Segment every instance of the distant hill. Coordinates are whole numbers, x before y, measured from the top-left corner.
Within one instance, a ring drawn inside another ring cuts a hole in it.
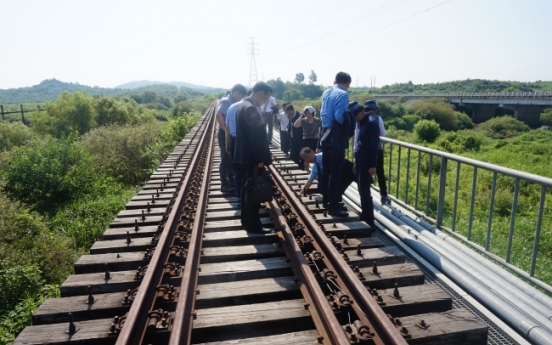
[[[223,89],[218,90],[213,88],[203,90],[186,87],[167,84],[150,84],[130,89],[92,87],[75,83],[68,83],[53,79],[48,79],[35,86],[0,90],[0,104],[39,103],[43,103],[49,101],[54,101],[58,99],[62,92],[66,91],[73,92],[78,91],[85,92],[90,95],[120,96],[123,97],[127,96],[138,95],[145,91],[152,91],[160,96],[174,98],[178,93],[180,87],[180,94],[184,93],[191,97],[199,97],[206,93],[212,93],[224,91]]]
[[[140,81],[134,81],[123,84],[115,87],[121,89],[133,89],[145,86],[154,85],[164,84],[173,85],[177,87],[184,87],[192,89],[202,90],[206,90],[215,92],[219,92],[224,91],[224,89],[198,85],[190,83],[182,82],[165,82],[153,81],[144,80]]]
[[[372,93],[382,93],[386,94],[401,93],[430,93],[453,92],[525,92],[552,91],[552,81],[519,82],[515,81],[504,81],[476,79],[468,79],[466,80],[437,83],[419,84],[414,84],[411,82],[388,85],[372,90]]]

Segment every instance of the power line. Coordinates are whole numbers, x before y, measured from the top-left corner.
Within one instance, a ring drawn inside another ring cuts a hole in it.
[[[247,49],[251,58],[250,61],[249,85],[249,87],[251,87],[258,82],[257,69],[255,56],[257,55],[258,48],[255,47],[255,37],[250,37],[251,41],[249,44],[249,48]]]
[[[351,21],[352,25],[348,26],[347,29],[351,29],[354,26],[361,22],[359,21],[368,15],[375,15],[380,14],[390,9],[392,4],[398,0],[390,0],[387,4],[382,5],[381,8],[371,9],[360,16]],[[343,29],[339,29],[331,33],[313,41],[309,42],[305,44],[301,44],[300,46],[283,49],[277,51],[280,53],[293,50],[302,49],[327,38],[334,35],[341,33]],[[407,1],[409,0],[403,0],[401,2],[394,4],[396,5]]]
[[[315,24],[300,32],[287,39],[283,38],[276,40],[276,43],[283,42],[287,42],[294,39],[299,36],[311,30],[317,26],[321,24],[328,23],[325,21],[331,17],[334,17],[338,15],[340,11],[341,12],[347,9],[360,0],[355,0],[350,3],[346,6],[344,7],[343,8],[341,2],[338,6],[338,7],[331,11],[328,15],[321,19],[317,20]],[[309,14],[309,18],[313,15]],[[278,48],[275,49],[271,51],[274,51]],[[284,50],[290,50],[288,49],[290,48],[286,49]]]
[[[332,49],[338,46],[352,42],[357,40],[368,35],[382,30],[403,22],[410,19],[439,7],[454,0],[446,0],[436,5],[419,12],[387,25],[366,33],[357,36],[349,40],[340,42],[334,45],[322,48],[318,50],[302,54],[286,57],[276,57],[279,58],[294,58],[311,55],[328,49]]]

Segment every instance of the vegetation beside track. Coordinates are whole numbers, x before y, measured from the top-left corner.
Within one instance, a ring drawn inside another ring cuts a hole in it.
[[[47,112],[29,114],[32,128],[6,121],[0,124],[0,345],[9,344],[24,327],[32,322],[31,315],[45,298],[59,294],[59,286],[72,271],[73,262],[94,243],[117,214],[134,195],[141,185],[196,123],[206,103],[211,102],[215,96],[206,96],[188,100],[189,106],[185,110],[178,106],[170,110],[158,110],[150,109],[130,98],[115,98],[65,92],[57,101],[46,104]]]

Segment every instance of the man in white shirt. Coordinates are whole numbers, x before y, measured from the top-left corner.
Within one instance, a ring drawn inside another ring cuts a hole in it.
[[[270,96],[268,100],[263,104],[262,109],[263,120],[265,125],[265,132],[266,130],[266,126],[268,123],[268,129],[267,136],[268,144],[271,145],[272,141],[273,133],[274,117],[272,113],[273,107],[276,106],[276,101],[274,97]]]
[[[290,149],[290,137],[288,132],[289,122],[290,121],[284,109],[290,102],[286,102],[282,104],[282,109],[277,116],[276,121],[279,126],[280,132],[280,138],[281,148],[282,152],[288,154]]]

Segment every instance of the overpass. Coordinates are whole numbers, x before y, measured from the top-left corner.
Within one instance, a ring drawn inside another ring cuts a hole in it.
[[[477,123],[485,121],[493,117],[508,114],[532,126],[540,126],[540,114],[547,108],[552,108],[552,91],[545,92],[510,92],[500,93],[496,92],[488,93],[430,93],[422,94],[416,93],[394,94],[374,94],[375,100],[388,99],[398,99],[413,100],[418,99],[441,98],[446,99],[455,105],[456,109],[464,112],[471,116],[472,120]]]

